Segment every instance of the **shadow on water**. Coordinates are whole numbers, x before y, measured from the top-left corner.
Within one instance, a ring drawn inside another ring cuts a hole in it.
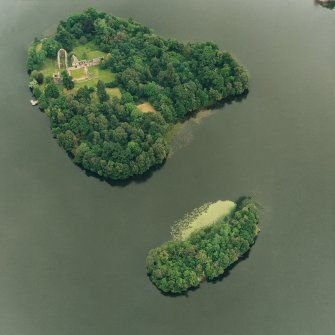
[[[245,90],[243,93],[237,96],[228,98],[207,106],[205,106],[200,109],[196,110],[193,112],[187,114],[180,122],[184,122],[196,117],[196,114],[201,111],[206,109],[213,110],[220,109],[227,105],[230,105],[236,102],[239,103],[246,99],[249,93],[249,90]]]
[[[154,166],[147,171],[141,175],[134,176],[129,178],[125,180],[114,180],[103,177],[93,172],[85,170],[81,165],[75,164],[89,177],[93,177],[99,180],[99,181],[108,183],[110,186],[115,187],[121,187],[119,188],[125,187],[131,184],[132,183],[139,184],[144,183],[149,179],[150,179],[155,172],[160,170],[165,165],[166,161],[165,159],[162,164]],[[73,159],[70,154],[67,155],[70,157],[72,161]]]
[[[249,249],[246,253],[241,256],[237,261],[226,268],[223,274],[216,278],[212,280],[207,280],[208,283],[214,284],[218,282],[221,282],[230,275],[231,270],[235,268],[236,266],[249,258],[251,251],[251,249]],[[255,243],[258,237],[257,238],[256,236],[254,244]]]
[[[226,104],[230,105],[234,102],[240,102],[247,97],[248,92],[244,93],[244,94],[234,98],[235,99],[227,99],[213,105],[203,107],[203,108],[193,112],[185,117],[185,118],[176,125],[176,128],[173,128],[174,134],[169,140],[169,144],[170,150],[167,159],[171,158],[178,152],[182,149],[188,146],[192,143],[195,138],[194,132],[195,130],[194,126],[201,126],[204,120],[222,112],[221,110]]]

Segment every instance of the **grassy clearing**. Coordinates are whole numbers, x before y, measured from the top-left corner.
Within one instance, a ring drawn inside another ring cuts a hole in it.
[[[98,66],[93,66],[95,67],[90,67],[89,70],[90,74],[94,76],[94,77],[98,77],[99,80],[101,80],[106,83],[115,80],[115,75],[108,69],[102,69]]]
[[[137,108],[144,113],[156,112],[156,111],[152,105],[148,102],[144,102],[146,103],[143,103],[139,105],[137,105]]]
[[[52,77],[54,72],[58,71],[57,62],[55,59],[46,58],[45,62],[43,66],[43,67],[38,70],[39,71],[43,73],[44,77],[50,76]]]
[[[73,89],[69,90],[68,90],[62,85],[58,85],[60,89],[61,87],[63,91],[65,94],[76,94],[76,93],[78,90],[78,88],[74,87]]]
[[[119,88],[106,88],[106,92],[108,93],[111,98],[116,97],[120,99],[121,99],[122,95],[122,94]]]
[[[107,54],[97,49],[99,48],[92,42],[90,42],[84,45],[79,45],[73,49],[73,54],[77,56],[79,60],[85,60],[83,59],[89,60],[95,58],[101,57],[105,57]]]
[[[85,77],[85,69],[83,68],[79,68],[81,69],[72,70],[71,72],[71,76],[75,79],[76,79],[80,78]]]
[[[89,87],[96,87],[98,81],[101,80],[107,83],[115,80],[115,75],[108,69],[101,69],[99,66],[89,67],[90,79],[80,81],[75,83],[75,88],[69,91],[64,89],[65,94],[74,93],[80,88],[86,85]],[[91,42],[84,45],[80,45],[74,48],[73,52],[80,60],[87,59],[87,60],[99,57],[104,57],[108,54],[98,50],[97,46]],[[42,68],[38,70],[43,73],[44,77],[52,77],[54,73],[58,71],[57,61],[56,59],[46,58],[45,62]],[[71,76],[75,79],[79,79],[85,77],[85,72],[84,68],[71,71]],[[116,88],[107,90],[111,97],[116,96],[121,98],[121,94],[120,89]],[[41,43],[37,45],[37,49],[41,49],[42,45]],[[63,85],[59,85],[60,88],[64,90]],[[43,90],[45,86],[45,82],[42,86]]]
[[[106,69],[101,69],[98,65],[93,67],[89,67],[89,72],[92,79],[85,80],[75,83],[76,88],[84,87],[86,85],[89,87],[96,87],[98,80],[102,80],[106,83],[115,80],[115,76],[110,70]],[[43,73],[45,77],[50,76],[52,77],[54,73],[58,71],[57,64],[56,60],[47,58],[43,67],[39,71]],[[84,68],[80,69],[74,70],[70,73],[72,77],[77,79],[85,76]]]
[[[115,78],[115,76],[110,70],[106,69],[100,69],[98,65],[93,67],[89,67],[89,72],[92,77],[91,79],[86,80],[75,83],[75,86],[79,88],[84,86],[86,85],[89,87],[96,87],[98,81],[101,80],[105,82],[105,83],[113,81]]]
[[[183,240],[187,239],[191,233],[200,229],[208,226],[216,222],[220,218],[227,216],[236,208],[236,204],[231,201],[221,201],[221,200],[214,203],[208,203],[194,210],[179,221],[175,223],[171,230],[171,233],[174,239]]]

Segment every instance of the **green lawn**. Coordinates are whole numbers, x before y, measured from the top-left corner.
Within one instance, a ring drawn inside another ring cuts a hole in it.
[[[96,87],[98,81],[101,80],[105,82],[105,83],[113,81],[115,78],[115,76],[110,70],[106,69],[100,69],[99,66],[89,67],[89,71],[90,75],[94,78],[88,80],[84,80],[82,81],[74,83],[76,87],[83,87],[86,85],[89,87]]]
[[[93,67],[89,67],[89,73],[92,78],[88,80],[85,80],[75,83],[75,87],[81,88],[86,85],[89,87],[96,87],[98,80],[101,80],[107,83],[115,80],[115,75],[108,69],[101,69],[98,65]],[[57,71],[57,64],[55,60],[47,58],[44,65],[39,71],[43,73],[45,77],[50,76],[52,77],[53,73]],[[75,70],[70,73],[73,78],[82,78],[85,74],[83,67],[82,69]]]
[[[84,45],[80,45],[74,48],[73,50],[73,54],[77,56],[79,60],[84,60],[84,59],[88,60],[99,57],[105,57],[107,54],[97,49],[99,48],[92,42],[90,42]]]
[[[54,73],[58,70],[57,63],[55,59],[46,58],[45,62],[42,68],[38,69],[38,71],[43,73],[45,79],[47,77],[52,77]],[[44,91],[45,85],[45,80],[41,87]]]
[[[84,68],[79,68],[81,69],[72,70],[71,72],[71,76],[76,79],[81,78],[85,76],[85,72]]]
[[[50,76],[52,77],[54,72],[55,72],[58,70],[57,63],[56,59],[54,59],[46,58],[45,62],[42,68],[38,70],[44,74],[44,77]]]

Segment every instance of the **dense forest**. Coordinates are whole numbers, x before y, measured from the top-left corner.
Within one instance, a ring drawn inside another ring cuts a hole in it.
[[[249,198],[244,198],[237,203],[237,207],[231,215],[219,219],[213,224],[207,227],[194,232],[185,240],[172,240],[165,243],[160,247],[150,250],[147,260],[147,272],[152,282],[162,291],[168,293],[182,293],[193,287],[197,287],[204,279],[212,280],[223,274],[226,268],[237,260],[251,248],[259,231],[258,225],[258,209],[256,204]]]
[[[135,175],[142,174],[151,167],[162,163],[167,156],[169,150],[166,135],[170,125],[185,119],[189,113],[223,100],[237,96],[246,91],[248,86],[248,76],[244,68],[226,52],[222,51],[213,43],[181,43],[174,39],[166,39],[157,35],[150,29],[130,19],[123,19],[103,13],[91,8],[80,14],[72,15],[65,21],[61,21],[55,34],[42,40],[35,39],[28,51],[27,68],[31,75],[30,87],[39,102],[39,106],[51,117],[51,128],[60,145],[66,150],[78,165],[101,176],[112,179],[125,179]],[[56,85],[50,77],[43,78],[39,71],[47,59],[55,59],[58,51],[61,47],[70,52],[78,44],[94,43],[98,49],[108,54],[100,66],[114,73],[116,78],[110,82],[99,81],[96,87],[82,87],[69,93],[74,86],[72,78],[64,73],[62,85]],[[147,101],[155,108],[156,112],[143,114],[136,106]],[[122,98],[110,97],[105,89],[119,87],[122,93]]]

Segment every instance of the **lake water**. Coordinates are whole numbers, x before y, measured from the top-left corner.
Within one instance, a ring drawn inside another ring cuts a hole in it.
[[[333,335],[335,327],[335,269],[334,265],[335,237],[335,70],[334,11],[315,5],[313,0],[238,1],[234,0],[181,0],[27,1],[2,0],[0,4],[0,163],[0,335],[168,335],[201,334]],[[183,41],[213,41],[236,56],[248,69],[251,75],[250,93],[244,101],[228,104],[200,122],[190,122],[183,131],[179,147],[163,167],[144,180],[116,186],[88,176],[70,160],[52,137],[47,117],[31,105],[25,70],[26,49],[33,37],[52,32],[60,20],[93,4],[98,9],[123,17],[131,16],[166,37],[175,37]],[[170,225],[184,214],[206,202],[236,198],[253,193],[263,206],[260,235],[248,258],[240,263],[220,282],[203,284],[200,289],[178,298],[163,296],[151,283],[145,274],[145,260],[148,250],[169,238]]]

